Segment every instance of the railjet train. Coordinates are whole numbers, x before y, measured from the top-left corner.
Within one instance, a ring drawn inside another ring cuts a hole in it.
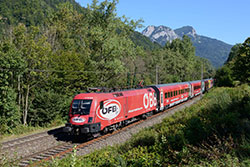
[[[65,126],[63,131],[73,135],[85,134],[86,135],[93,135],[113,131],[128,124],[129,123],[140,118],[146,119],[145,118],[151,115],[155,112],[159,112],[199,95],[207,91],[213,87],[214,79],[206,79],[204,80],[200,80],[187,82],[153,85],[138,89],[127,90],[114,92],[102,93],[82,93],[75,96],[72,101],[69,112],[69,122]]]

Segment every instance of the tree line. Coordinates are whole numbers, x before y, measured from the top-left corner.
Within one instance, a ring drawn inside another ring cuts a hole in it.
[[[141,22],[127,19],[126,17],[117,17],[116,10],[117,0],[110,1],[106,0],[100,3],[96,0],[94,0],[84,13],[74,9],[73,5],[69,2],[60,4],[55,11],[49,13],[44,24],[40,25],[33,25],[20,23],[16,25],[7,23],[1,20],[1,27],[6,27],[1,31],[0,51],[0,133],[12,133],[14,128],[21,125],[40,126],[45,126],[58,119],[61,120],[66,119],[70,103],[74,94],[87,91],[89,87],[132,87],[143,80],[145,85],[154,84],[156,71],[157,69],[159,77],[158,83],[167,83],[200,79],[202,67],[204,72],[204,77],[211,77],[215,71],[206,59],[199,58],[195,56],[195,49],[192,44],[190,39],[185,35],[182,40],[176,39],[171,43],[167,43],[165,47],[152,50],[146,50],[131,40],[131,36],[139,25],[140,27]]]
[[[217,70],[215,78],[216,78],[218,86],[227,86],[231,87],[246,83],[249,84],[250,82],[250,37],[249,37],[242,43],[240,43],[233,46],[230,53],[228,58],[223,67]]]

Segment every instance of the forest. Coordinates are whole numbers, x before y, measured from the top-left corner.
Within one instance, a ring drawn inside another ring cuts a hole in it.
[[[203,77],[206,78],[213,76],[215,71],[208,60],[195,56],[195,49],[188,37],[184,36],[182,40],[178,39],[161,47],[155,44],[151,43],[149,48],[146,40],[139,35],[135,30],[142,25],[141,20],[132,20],[125,17],[117,17],[116,10],[117,0],[111,1],[106,0],[101,2],[94,0],[90,6],[86,9],[79,6],[73,1],[67,1],[65,4],[58,1],[39,1],[35,0],[30,3],[23,0],[11,2],[1,1],[1,6],[8,5],[8,10],[1,8],[0,23],[1,30],[0,35],[0,122],[0,134],[10,134],[23,132],[24,127],[45,127],[51,125],[62,124],[67,118],[67,113],[72,99],[74,95],[80,92],[85,92],[94,87],[105,87],[114,89],[133,88],[140,82],[144,85],[148,85],[158,83],[166,83],[177,82],[201,79],[201,71],[203,71]],[[46,4],[51,6],[46,8],[36,8]],[[159,79],[156,82],[156,73]],[[40,13],[36,16],[32,13]]]
[[[245,83],[249,84],[250,82],[250,37],[249,37],[242,43],[240,43],[233,46],[229,55],[228,59],[225,63],[224,66],[217,70],[215,78],[216,77],[218,81],[218,86],[226,86],[231,87],[238,86],[241,84]]]

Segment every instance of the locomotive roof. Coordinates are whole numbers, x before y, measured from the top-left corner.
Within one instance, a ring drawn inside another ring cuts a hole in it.
[[[76,97],[77,96],[81,96],[81,94],[92,96],[104,94],[113,94],[127,92],[131,91],[140,90],[151,88],[152,87],[143,87],[141,88],[127,89],[114,91],[100,92],[91,92],[79,93],[74,96]]]
[[[162,84],[156,85],[152,85],[150,86],[155,86],[159,88],[160,87],[169,86],[173,86],[180,85],[189,84],[189,82],[177,82],[179,83],[174,83]]]
[[[201,82],[201,80],[198,80],[194,81],[189,81],[189,83],[192,83]]]
[[[195,81],[191,81],[181,82],[173,83],[163,84],[153,85],[147,86],[140,88],[127,89],[114,91],[100,92],[90,92],[80,93],[76,95],[83,94],[90,94],[88,95],[93,94],[91,95],[98,94],[109,94],[118,93],[130,91],[136,90],[147,89],[153,87],[151,86],[156,86],[158,88],[166,86],[172,86],[181,85],[188,84],[192,83],[201,82],[201,80],[197,80]],[[212,78],[208,78],[210,79],[204,79],[204,81],[207,80],[212,80]]]
[[[204,81],[211,80],[213,80],[213,78],[207,78],[209,79],[204,79]]]

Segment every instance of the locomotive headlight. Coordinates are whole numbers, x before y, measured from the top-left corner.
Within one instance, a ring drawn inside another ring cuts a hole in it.
[[[83,118],[76,117],[72,119],[73,122],[78,123],[82,123],[86,120]]]

